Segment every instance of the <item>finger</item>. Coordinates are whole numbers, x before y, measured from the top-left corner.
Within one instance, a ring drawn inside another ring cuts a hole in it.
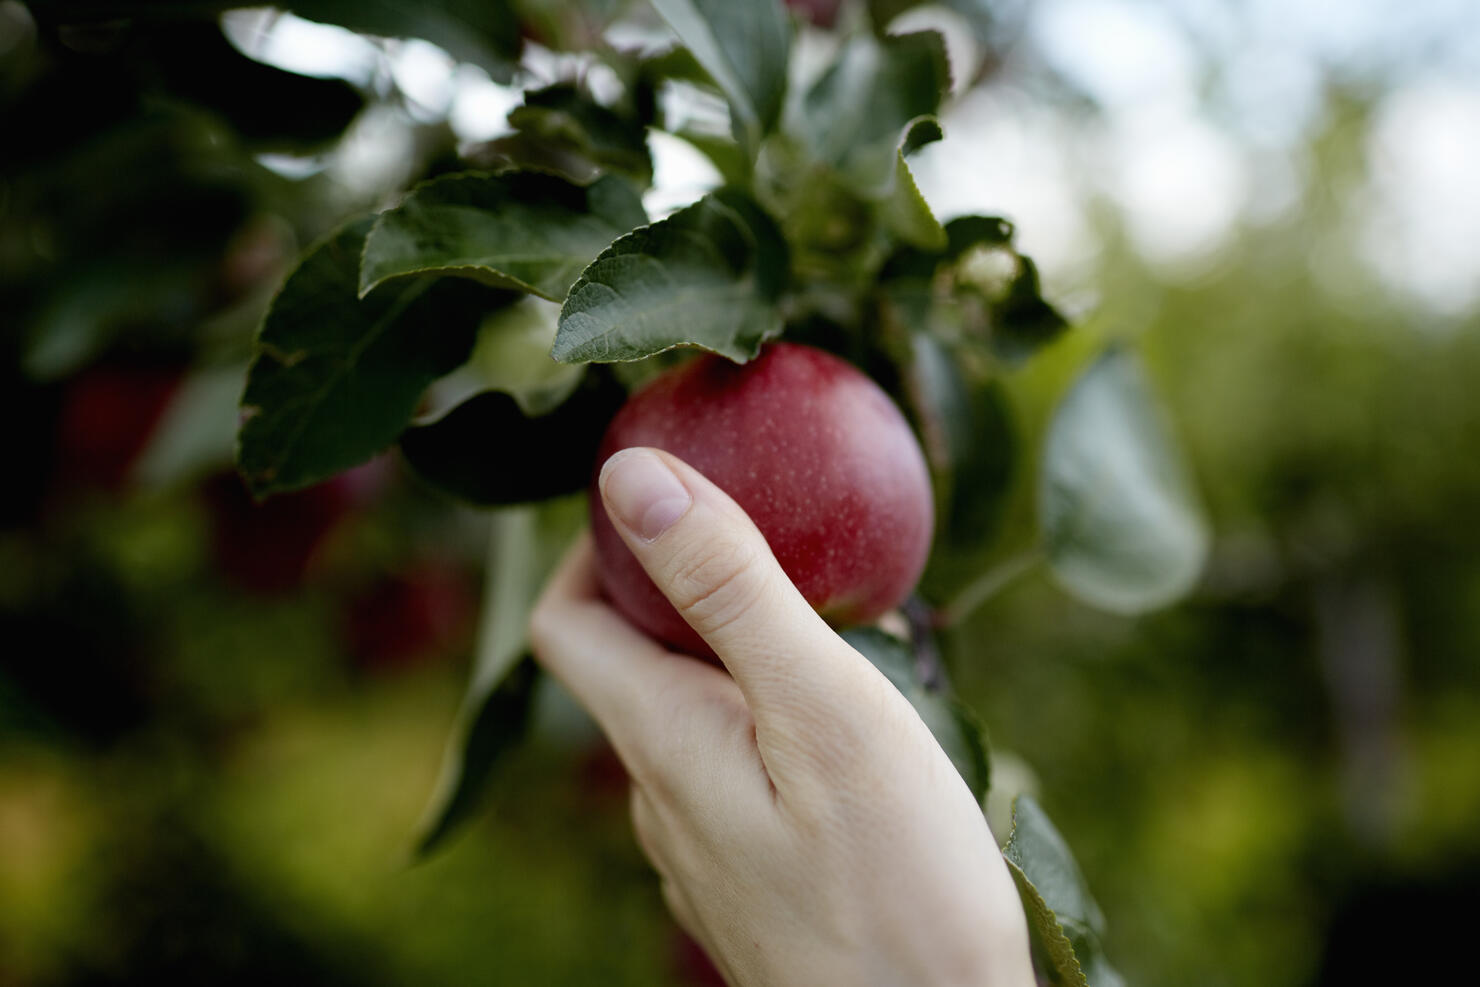
[[[782,737],[793,727],[845,722],[850,699],[862,686],[872,687],[869,665],[831,629],[798,592],[747,515],[728,495],[678,458],[656,449],[636,448],[618,451],[604,465],[598,482],[605,506],[620,536],[662,593],[715,651],[742,690],[760,731]]]
[[[600,592],[594,564],[594,547],[591,533],[588,529],[583,531],[570,546],[548,579],[542,594],[542,598],[558,599],[575,603],[582,603],[600,599]]]
[[[717,756],[734,757],[743,752],[740,747],[716,742],[738,730],[736,717],[745,710],[735,684],[716,667],[667,651],[631,626],[596,595],[593,546],[587,534],[572,547],[551,578],[530,617],[530,642],[536,657],[596,720],[631,773],[657,791],[671,791],[686,785],[684,774],[694,772],[696,758],[709,758],[704,766],[712,774]]]
[[[680,881],[681,874],[667,852],[669,845],[656,808],[639,787],[634,785],[632,789],[630,809],[634,835],[645,856],[652,865],[659,879],[660,892],[666,907],[678,926],[712,958],[715,954],[709,945],[711,940],[699,918],[699,914]]]
[[[635,840],[642,852],[659,876],[666,880],[674,873],[671,864],[663,850],[663,845],[659,837],[659,826],[657,812],[643,788],[635,784],[631,788],[629,802],[630,817]]]

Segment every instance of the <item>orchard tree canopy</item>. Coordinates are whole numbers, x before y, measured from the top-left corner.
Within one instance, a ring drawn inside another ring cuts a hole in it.
[[[1061,605],[1137,615],[1174,602],[1197,583],[1210,543],[1199,499],[1129,334],[1078,326],[1044,290],[1010,217],[965,214],[941,223],[911,174],[914,154],[943,137],[942,111],[978,80],[952,61],[939,31],[895,24],[919,5],[905,0],[850,5],[712,0],[583,3],[457,0],[401,5],[308,0],[281,9],[363,46],[434,44],[445,76],[475,68],[512,97],[489,140],[461,140],[422,100],[438,79],[290,73],[255,60],[279,13],[214,2],[58,1],[31,5],[35,24],[57,47],[7,79],[7,132],[34,134],[1,164],[8,227],[45,239],[46,249],[0,281],[0,300],[16,317],[21,364],[38,380],[68,375],[126,337],[211,351],[199,406],[220,420],[223,394],[241,394],[235,461],[254,498],[297,496],[393,451],[431,489],[494,512],[475,666],[419,847],[428,853],[479,808],[498,760],[523,737],[538,679],[525,655],[524,622],[536,589],[577,524],[600,434],[628,391],[697,349],[743,364],[776,338],[812,343],[861,367],[902,406],[929,459],[938,519],[935,548],[903,635],[855,628],[848,637],[915,704],[980,799],[992,772],[982,724],[952,691],[950,671],[971,657],[949,631],[1014,576],[1044,566],[1064,592]],[[1062,839],[1035,803],[1023,801],[1007,852],[1026,905],[1043,974],[1052,983],[1118,983],[1099,945],[1103,922]],[[716,178],[683,202],[664,201],[651,150],[655,141],[683,144]],[[349,178],[332,191],[320,178],[335,147],[373,145],[377,112],[410,117],[409,136],[377,159],[334,158]],[[995,4],[963,0],[945,5],[985,50],[999,41]],[[144,176],[127,201],[105,200],[89,183],[111,170]],[[180,435],[172,469],[183,472],[214,452]],[[297,217],[297,229],[248,222],[268,207]],[[269,295],[260,273],[291,256]],[[66,127],[42,119],[61,105],[71,116]]]

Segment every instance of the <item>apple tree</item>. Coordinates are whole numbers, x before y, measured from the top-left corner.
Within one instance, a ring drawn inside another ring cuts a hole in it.
[[[973,643],[953,631],[976,606],[1026,572],[1045,568],[1064,591],[1063,604],[1132,614],[1167,605],[1193,587],[1209,543],[1196,497],[1130,340],[1072,322],[1043,292],[1036,265],[1018,250],[1010,217],[971,215],[939,220],[911,177],[910,155],[941,137],[954,79],[941,33],[891,28],[913,0],[850,3],[705,0],[581,3],[450,0],[404,6],[304,0],[285,5],[301,16],[377,36],[424,38],[523,91],[504,136],[419,159],[396,196],[341,221],[302,253],[265,311],[245,381],[236,463],[252,494],[265,499],[324,482],[392,449],[424,484],[493,513],[477,658],[419,847],[429,853],[484,803],[494,765],[526,732],[538,675],[525,650],[524,620],[550,566],[582,521],[596,450],[607,423],[633,388],[698,349],[745,363],[770,339],[805,342],[840,355],[869,374],[904,409],[926,453],[936,495],[936,543],[917,593],[896,625],[843,631],[914,703],[980,799],[992,784],[984,727],[951,690],[951,670],[973,661]],[[1026,908],[1041,975],[1054,984],[1118,984],[1099,944],[1104,922],[1064,840],[1034,801],[1022,797],[1004,851]],[[716,188],[670,213],[654,208],[652,140],[688,143],[721,176]],[[184,23],[231,6],[218,0],[161,4],[81,0],[51,5],[85,40],[127,16]],[[566,59],[559,82],[534,84],[519,64],[526,38]],[[989,48],[999,37],[987,0],[954,0],[946,6]],[[32,361],[62,363],[87,341],[52,332],[39,335]],[[98,293],[131,276],[125,255],[99,273]],[[336,113],[345,93],[315,85],[315,97]],[[684,103],[723,108],[717,126]]]

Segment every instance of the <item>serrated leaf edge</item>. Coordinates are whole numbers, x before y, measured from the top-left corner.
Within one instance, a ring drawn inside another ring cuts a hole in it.
[[[533,174],[557,179],[580,189],[589,196],[591,189],[610,173],[603,170],[588,183],[577,182],[557,169],[535,165],[516,165],[504,168],[470,170],[437,176],[419,182],[406,192],[396,204],[378,212],[361,248],[357,282],[358,299],[363,300],[380,285],[403,278],[429,275],[470,276],[461,272],[486,272],[495,276],[498,280],[476,277],[472,278],[492,287],[524,291],[553,302],[562,302],[562,297],[548,293],[491,265],[481,264],[437,265],[408,269],[385,275],[367,284],[364,278],[366,256],[370,244],[376,233],[382,229],[388,215],[402,208],[408,200],[433,185],[447,185],[464,181],[484,181],[514,174]]]
[[[1047,904],[1042,895],[1019,865],[1009,858],[1004,850],[1003,858],[1018,888],[1020,897],[1030,899],[1033,910],[1046,926],[1051,922],[1051,927],[1046,930],[1051,941],[1044,943],[1045,951],[1049,953],[1048,958],[1059,976],[1068,978],[1074,987],[1090,987],[1073,945],[1056,913]]]
[[[703,207],[714,207],[722,211],[754,251],[759,248],[759,241],[743,215],[723,201],[718,194],[728,191],[728,186],[709,193],[693,203],[667,216],[636,228],[618,237],[590,262],[570,288],[562,305],[556,337],[550,352],[553,359],[564,364],[597,362],[574,355],[580,351],[571,346],[561,350],[561,335],[566,315],[566,306],[579,289],[594,282],[588,273],[604,260],[623,255],[618,249],[621,245],[685,214]],[[724,357],[738,363],[744,363],[756,357],[764,343],[779,336],[785,324],[778,318],[778,325],[775,331],[763,334],[752,348],[740,360],[732,353],[717,349],[701,342],[689,340],[680,341],[634,356],[599,362],[633,362],[683,347],[689,347]]]

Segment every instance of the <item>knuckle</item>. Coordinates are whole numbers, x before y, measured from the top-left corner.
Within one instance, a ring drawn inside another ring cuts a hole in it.
[[[850,687],[840,687],[824,696],[797,695],[788,718],[793,730],[792,743],[806,753],[805,759],[817,773],[841,785],[869,784],[880,765],[890,763],[891,753],[900,750],[896,742],[898,712],[884,691],[854,682]]]
[[[670,584],[670,599],[677,610],[702,634],[717,632],[750,612],[761,597],[764,586],[757,573],[758,551],[746,542],[731,538],[723,538],[704,545],[677,565]]]

